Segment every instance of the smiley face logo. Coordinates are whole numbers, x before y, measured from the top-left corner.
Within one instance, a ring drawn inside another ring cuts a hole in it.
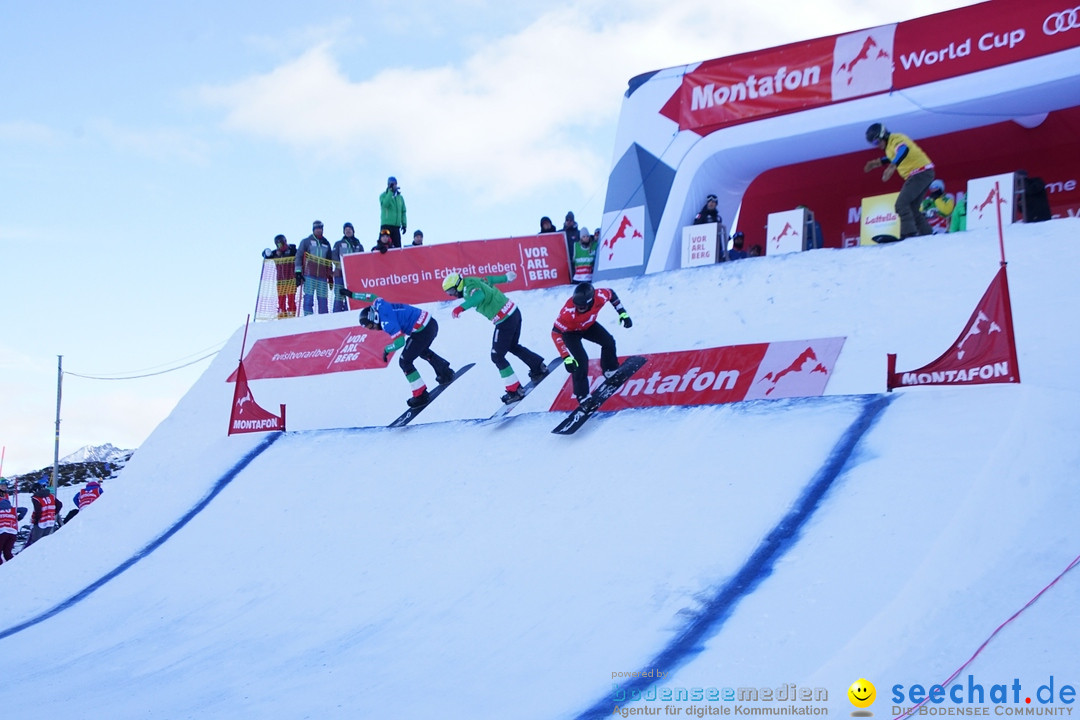
[[[876,698],[876,690],[873,684],[864,678],[860,678],[849,687],[848,692],[848,697],[851,703],[857,708],[864,709],[872,705]]]

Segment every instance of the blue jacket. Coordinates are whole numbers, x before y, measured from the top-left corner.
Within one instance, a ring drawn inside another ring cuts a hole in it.
[[[411,335],[426,326],[429,316],[427,312],[411,305],[399,303],[392,303],[380,298],[373,301],[373,306],[378,313],[382,329],[394,339],[401,335]]]

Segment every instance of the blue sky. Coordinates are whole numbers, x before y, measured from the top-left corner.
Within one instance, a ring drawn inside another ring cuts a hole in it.
[[[332,240],[349,220],[366,246],[378,228],[377,199],[389,174],[398,177],[408,204],[410,229],[422,228],[429,243],[535,233],[541,214],[559,221],[568,209],[590,228],[599,222],[621,98],[630,77],[651,70],[906,19],[973,3],[842,0],[740,4],[595,0],[575,3],[416,2],[108,2],[93,4],[43,1],[0,4],[0,230],[10,270],[3,285],[7,319],[0,340],[4,403],[0,424],[0,443],[7,447],[6,472],[24,472],[52,461],[58,354],[67,372],[124,378],[167,370],[218,349],[254,308],[261,251],[278,232],[298,242],[320,218]],[[65,376],[60,454],[93,442],[136,448],[204,369],[205,361],[187,369],[135,380],[94,380]]]

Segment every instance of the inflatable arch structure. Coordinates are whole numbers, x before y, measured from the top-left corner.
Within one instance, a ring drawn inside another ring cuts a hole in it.
[[[1064,173],[1077,173],[1075,160],[1080,154],[1080,9],[1070,0],[992,1],[899,23],[648,73],[631,80],[623,102],[616,140],[614,166],[608,181],[596,277],[622,277],[680,267],[681,228],[690,224],[709,193],[718,195],[720,215],[729,223],[737,216],[755,179],[773,170],[782,175],[787,167],[803,167],[803,188],[841,217],[850,197],[899,190],[899,182],[883,190],[878,175],[864,176],[862,165],[874,154],[864,137],[865,127],[879,121],[918,140],[934,156],[934,137],[941,152],[966,152],[966,171],[988,175],[1020,169],[986,164],[1005,142],[1003,132],[1043,131],[1037,143],[1009,137],[1009,147],[1037,169],[1039,161],[1073,157]],[[836,176],[835,160],[854,153],[841,176]],[[805,169],[819,164],[833,174],[821,176]],[[1047,124],[1047,119],[1063,113],[1068,121]]]

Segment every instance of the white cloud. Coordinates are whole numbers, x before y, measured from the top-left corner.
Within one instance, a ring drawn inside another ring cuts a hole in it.
[[[887,4],[872,2],[869,10],[849,0],[827,0],[824,6],[746,5],[735,15],[712,2],[622,3],[596,2],[550,7],[519,32],[486,39],[472,55],[460,63],[425,68],[376,68],[354,80],[335,54],[340,40],[324,41],[272,70],[228,85],[202,88],[198,94],[205,103],[224,109],[225,128],[280,143],[319,159],[394,166],[400,174],[443,182],[486,194],[489,200],[513,197],[556,183],[574,183],[590,193],[608,172],[608,145],[597,146],[595,130],[614,127],[628,79],[643,72],[870,25]],[[839,28],[837,17],[848,22]]]

